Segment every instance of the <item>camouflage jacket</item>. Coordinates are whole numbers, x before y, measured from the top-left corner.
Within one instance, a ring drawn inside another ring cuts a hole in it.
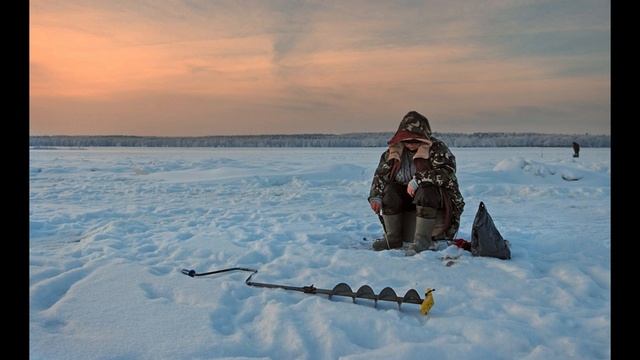
[[[433,137],[429,137],[432,142],[430,149],[428,161],[431,168],[423,171],[416,171],[415,178],[419,186],[423,186],[434,185],[442,188],[445,192],[450,202],[451,207],[451,221],[449,229],[445,232],[448,238],[453,239],[458,230],[460,222],[460,217],[463,211],[465,204],[462,195],[459,190],[456,174],[456,164],[455,157],[450,151],[445,143]],[[377,198],[382,199],[386,185],[395,180],[390,178],[391,174],[392,163],[389,159],[389,149],[382,154],[377,168],[374,174],[368,199]]]

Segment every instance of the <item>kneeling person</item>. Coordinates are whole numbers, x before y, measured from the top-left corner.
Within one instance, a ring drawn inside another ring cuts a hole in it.
[[[373,211],[379,215],[381,211],[386,231],[385,238],[373,243],[374,250],[384,250],[402,247],[403,241],[411,242],[407,254],[411,254],[434,248],[434,239],[453,239],[459,228],[460,216],[464,208],[464,201],[458,187],[455,158],[445,143],[432,136],[428,118],[412,110],[404,116],[395,134],[388,142],[389,147],[381,156],[379,164],[374,175],[368,200]]]

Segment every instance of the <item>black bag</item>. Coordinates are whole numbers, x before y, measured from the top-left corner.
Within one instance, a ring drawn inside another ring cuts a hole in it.
[[[475,256],[481,256],[494,257],[502,259],[510,259],[511,256],[507,241],[503,239],[503,238],[497,229],[483,202],[481,201],[473,223],[471,238],[471,253]]]

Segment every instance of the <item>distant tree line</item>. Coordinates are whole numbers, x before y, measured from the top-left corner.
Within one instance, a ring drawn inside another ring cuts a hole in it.
[[[191,137],[114,136],[30,136],[30,146],[37,148],[52,147],[108,147],[112,146],[127,147],[384,147],[394,133],[388,132],[378,133],[318,134],[273,135],[246,135]],[[610,135],[578,135],[556,134],[522,133],[434,133],[433,135],[446,143],[451,147],[571,147],[573,142],[579,143],[581,147],[610,147]]]

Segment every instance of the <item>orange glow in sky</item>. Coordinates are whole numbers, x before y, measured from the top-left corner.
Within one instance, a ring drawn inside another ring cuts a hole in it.
[[[610,134],[610,7],[605,3],[591,5],[521,4],[487,1],[482,6],[434,1],[405,7],[384,2],[338,2],[223,1],[209,2],[152,1],[36,1],[30,1],[30,131],[32,135],[107,135],[199,136],[237,134],[331,133],[393,131],[406,111],[416,110],[428,116],[435,132],[511,131]]]

